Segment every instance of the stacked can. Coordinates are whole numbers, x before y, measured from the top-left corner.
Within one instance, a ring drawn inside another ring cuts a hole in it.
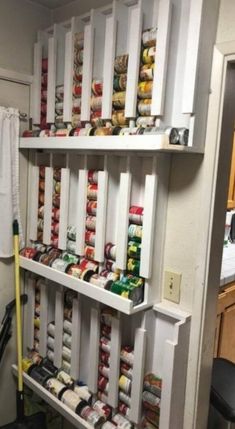
[[[48,73],[48,58],[43,58],[42,61],[42,65],[41,84],[41,110],[40,125],[40,129],[44,131],[47,127],[46,117],[47,111],[47,93]]]
[[[98,399],[103,402],[107,404],[108,397],[109,381],[109,374],[110,370],[109,366],[110,362],[111,334],[112,326],[112,318],[114,314],[114,310],[106,306],[101,312],[100,317],[100,350],[98,372]]]
[[[95,242],[96,220],[97,206],[98,184],[98,170],[88,170],[88,177],[87,194],[86,219],[85,242],[85,258],[89,260],[94,261],[95,257]]]
[[[51,245],[57,248],[58,246],[59,225],[60,211],[60,203],[61,181],[61,168],[54,168],[53,173],[53,185],[52,206],[52,214],[51,235]]]
[[[41,285],[43,281],[44,280],[40,278],[38,279],[37,279],[35,287],[35,293],[34,312],[34,344],[33,349],[35,352],[39,353],[39,345],[40,325],[40,305]]]
[[[82,85],[83,63],[84,33],[75,33],[74,38],[74,67],[73,80],[73,84],[72,115],[72,121],[73,135],[78,135],[81,128],[81,121],[80,117],[81,109],[81,103]]]
[[[143,32],[142,37],[142,43],[139,80],[138,87],[138,93],[137,112],[138,110],[137,126],[143,127],[154,126],[155,122],[155,118],[151,115],[152,95],[155,61],[157,29],[158,28],[152,28]]]
[[[128,121],[125,117],[125,111],[126,89],[127,79],[128,59],[128,55],[120,55],[115,58],[114,69],[114,75],[113,90],[114,90],[112,102],[113,106],[112,118],[112,122],[113,126],[118,127],[122,127],[127,125]]]
[[[58,136],[66,136],[68,135],[68,131],[63,121],[64,99],[64,85],[57,85],[56,87],[56,91],[55,110],[55,124],[56,130],[55,135]]]
[[[119,413],[128,418],[130,413],[131,399],[132,378],[133,372],[133,365],[134,357],[133,348],[130,346],[124,346],[121,350],[120,361],[121,359],[120,366],[119,391],[119,402],[118,407]]]
[[[92,83],[92,93],[90,105],[91,105],[91,114],[90,119],[92,127],[97,128],[97,127],[101,127],[104,125],[102,119],[101,120],[102,110],[102,99],[103,85],[102,80],[98,79],[94,79]]]
[[[152,373],[148,373],[144,378],[143,389],[143,396],[142,394],[144,414],[141,424],[141,429],[158,429],[159,427],[160,410],[161,400],[162,379]]]
[[[39,170],[39,179],[38,208],[38,213],[37,232],[37,239],[38,243],[43,241],[43,236],[44,216],[44,211],[45,191],[45,167],[40,165]]]

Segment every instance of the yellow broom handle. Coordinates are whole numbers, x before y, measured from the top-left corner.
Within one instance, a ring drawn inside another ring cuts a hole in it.
[[[17,345],[18,367],[18,391],[22,392],[23,390],[23,380],[22,359],[22,338],[21,315],[21,303],[20,298],[21,294],[20,287],[20,281],[19,258],[19,235],[14,232],[14,243],[15,265],[15,283],[16,305],[16,316],[17,338]]]

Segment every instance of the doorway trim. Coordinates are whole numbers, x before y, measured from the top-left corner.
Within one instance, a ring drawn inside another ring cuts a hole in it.
[[[219,44],[214,47],[206,133],[205,142],[204,166],[200,213],[198,221],[200,228],[200,242],[197,255],[197,263],[198,269],[195,275],[195,289],[189,357],[185,410],[184,429],[207,429],[208,406],[210,394],[211,373],[213,358],[215,326],[217,310],[217,303],[220,280],[221,261],[223,248],[224,226],[229,176],[229,168],[232,151],[232,139],[230,135],[234,129],[234,115],[232,121],[226,100],[231,98],[235,107],[235,95],[228,91],[228,72],[235,60],[235,41]],[[224,125],[225,119],[225,109],[227,116],[227,131]],[[235,83],[235,66],[232,71]]]

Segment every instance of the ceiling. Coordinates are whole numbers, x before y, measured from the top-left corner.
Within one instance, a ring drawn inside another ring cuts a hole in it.
[[[66,5],[72,2],[74,0],[29,0],[33,3],[44,6],[52,10],[58,8],[58,7]]]

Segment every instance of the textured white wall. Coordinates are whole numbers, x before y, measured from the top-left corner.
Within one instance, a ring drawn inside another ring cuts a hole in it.
[[[25,0],[0,0],[0,15],[1,19],[0,32],[0,67],[24,73],[31,74],[32,72],[33,58],[33,44],[37,36],[37,29],[48,27],[51,23],[51,13],[46,8],[33,4],[29,1]]]
[[[113,2],[110,0],[80,0],[76,0],[69,4],[69,5],[57,8],[53,13],[53,17],[55,22],[61,22],[66,20],[73,16],[76,16],[81,15],[91,10],[89,9],[102,7],[108,4],[110,4]]]
[[[234,26],[235,18],[235,4],[234,0],[221,0],[220,7],[219,18],[217,32],[217,40],[216,38],[217,43],[225,42],[235,40],[235,24]]]

